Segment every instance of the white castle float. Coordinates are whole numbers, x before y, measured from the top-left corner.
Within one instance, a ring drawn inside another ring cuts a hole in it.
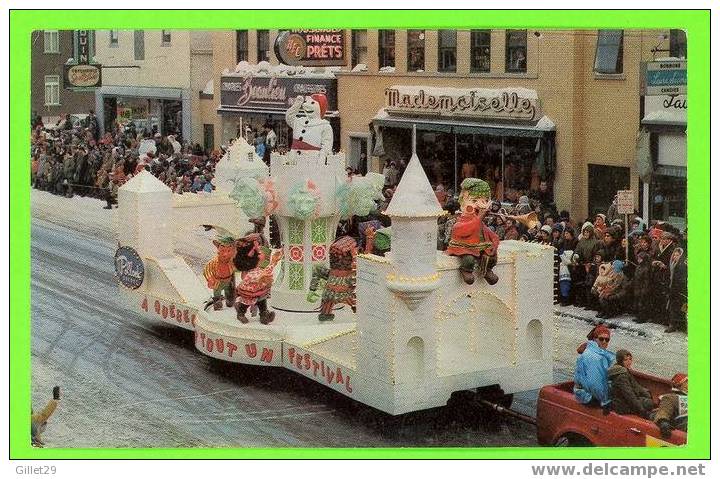
[[[316,306],[305,299],[314,264],[325,264],[340,216],[347,213],[347,197],[353,183],[346,183],[344,155],[332,155],[320,127],[309,136],[300,123],[294,127],[294,139],[309,144],[312,148],[294,148],[288,155],[272,155],[269,176],[265,165],[239,141],[218,167],[218,177],[229,184],[217,183],[218,193],[227,195],[231,184],[244,181],[237,173],[275,191],[265,199],[276,202],[274,212],[280,226],[284,256],[268,303],[276,311],[275,321],[264,326],[255,320],[243,325],[232,308],[203,310],[211,291],[174,250],[172,230],[172,195],[168,188],[146,171],[138,175],[119,190],[119,245],[135,249],[145,269],[138,288],[121,287],[138,308],[158,319],[194,331],[196,348],[205,355],[231,362],[283,367],[308,377],[358,401],[394,415],[445,405],[453,392],[498,385],[507,393],[536,389],[552,381],[552,247],[513,241],[501,241],[495,273],[500,277],[497,285],[489,286],[483,279],[468,286],[458,272],[459,259],[436,250],[437,217],[443,213],[417,156],[412,157],[386,213],[392,220],[392,251],[383,257],[363,253],[357,257],[356,314],[347,307],[338,310],[334,321],[318,322]],[[293,111],[312,110],[311,97],[305,97]],[[357,179],[355,187],[375,185],[373,175]]]

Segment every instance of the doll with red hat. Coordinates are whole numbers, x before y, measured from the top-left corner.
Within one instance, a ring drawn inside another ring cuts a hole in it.
[[[293,103],[286,112],[286,122],[293,131],[293,139],[290,150],[299,154],[305,151],[319,151],[331,155],[333,146],[333,132],[329,121],[324,118],[328,107],[328,101],[325,94],[319,93],[309,96],[297,96]]]

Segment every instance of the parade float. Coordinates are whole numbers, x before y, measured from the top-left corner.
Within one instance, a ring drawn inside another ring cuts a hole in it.
[[[552,314],[552,247],[507,240],[494,246],[487,238],[471,243],[478,252],[474,261],[486,267],[469,285],[467,258],[437,250],[437,219],[443,213],[417,156],[413,154],[385,214],[392,219],[391,250],[383,256],[355,252],[354,240],[334,237],[339,219],[369,214],[382,187],[381,175],[347,178],[344,154],[332,154],[332,135],[323,116],[323,95],[298,97],[288,110],[287,121],[293,129],[293,146],[287,154],[272,154],[269,169],[240,139],[218,166],[216,200],[233,220],[211,225],[216,234],[217,258],[207,258],[206,274],[198,275],[174,249],[173,196],[167,187],[145,170],[119,189],[118,248],[115,259],[120,288],[135,308],[159,320],[193,331],[197,350],[204,354],[228,362],[288,368],[353,399],[393,415],[445,405],[454,392],[497,388],[506,394],[535,389],[552,382],[553,321]],[[282,248],[270,252],[265,239],[246,219],[272,216],[278,221]],[[200,229],[202,215],[192,215],[194,201],[198,210],[208,208],[198,198],[183,205]],[[238,294],[224,293],[222,281],[231,279]],[[492,266],[481,259],[492,252]],[[319,282],[325,284],[325,292],[317,291]],[[233,203],[235,212],[228,211],[227,202]]]

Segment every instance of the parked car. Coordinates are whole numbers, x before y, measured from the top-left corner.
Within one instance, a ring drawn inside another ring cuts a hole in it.
[[[611,446],[634,447],[659,446],[677,446],[687,444],[687,433],[680,430],[673,430],[669,438],[662,438],[659,428],[654,422],[636,415],[620,415],[613,411],[606,413],[600,407],[581,404],[575,399],[573,391],[573,381],[543,387],[540,391],[537,404],[537,433],[538,443],[542,445],[565,446]],[[639,383],[650,391],[656,406],[660,395],[671,392],[671,384],[670,380],[635,371],[631,371]]]

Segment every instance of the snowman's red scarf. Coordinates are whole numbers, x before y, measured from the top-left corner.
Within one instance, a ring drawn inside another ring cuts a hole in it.
[[[304,150],[319,151],[321,147],[314,145],[312,145],[303,141],[294,138],[291,147],[292,150]]]

